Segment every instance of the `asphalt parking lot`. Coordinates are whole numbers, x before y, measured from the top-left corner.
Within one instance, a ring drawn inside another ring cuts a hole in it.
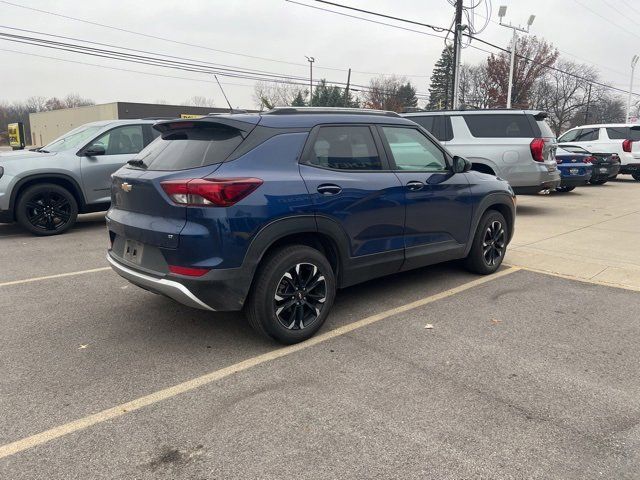
[[[11,225],[0,225],[0,325],[3,347],[0,351],[0,479],[165,478],[222,479],[233,478],[564,478],[640,478],[640,361],[636,350],[640,339],[640,293],[633,283],[637,262],[626,242],[636,238],[638,208],[627,200],[637,198],[640,186],[623,180],[598,189],[586,187],[564,196],[521,197],[517,232],[507,266],[490,278],[468,274],[453,262],[363,284],[340,292],[328,322],[313,340],[286,349],[257,338],[239,314],[213,314],[189,309],[132,286],[105,267],[106,238],[102,215],[86,215],[69,235],[35,239]],[[583,247],[591,242],[591,235],[611,238],[611,253],[596,251],[589,258]],[[607,269],[622,269],[625,276],[605,276]],[[577,231],[580,246],[571,249]],[[619,249],[614,239],[626,239]],[[580,270],[576,265],[597,265]]]

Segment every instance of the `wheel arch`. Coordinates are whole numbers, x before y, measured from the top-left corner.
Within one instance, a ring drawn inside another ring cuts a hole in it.
[[[477,208],[473,218],[472,229],[473,235],[470,237],[465,250],[465,255],[469,253],[479,224],[482,217],[487,211],[492,210],[496,211],[502,214],[507,223],[509,235],[508,241],[510,242],[513,237],[516,216],[515,203],[510,195],[506,193],[494,193],[485,197]]]
[[[80,186],[75,179],[67,175],[61,174],[36,174],[20,179],[16,184],[12,190],[9,206],[13,218],[15,221],[15,205],[20,195],[29,187],[37,184],[50,183],[63,187],[70,191],[74,197],[78,205],[79,212],[83,212],[86,208],[86,203]]]

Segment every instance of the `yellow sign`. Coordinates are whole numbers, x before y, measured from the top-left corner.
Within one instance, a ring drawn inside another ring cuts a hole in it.
[[[25,146],[24,139],[24,131],[22,123],[13,123],[8,125],[8,133],[9,143],[11,147],[18,148],[22,148]]]
[[[188,114],[180,114],[180,118],[185,119],[193,119],[202,118],[203,116],[204,115]]]

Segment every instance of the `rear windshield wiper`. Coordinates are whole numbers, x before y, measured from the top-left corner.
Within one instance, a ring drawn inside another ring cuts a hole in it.
[[[137,160],[133,159],[128,161],[127,164],[137,167],[140,167],[146,169],[147,167],[147,165],[142,161],[144,160]]]

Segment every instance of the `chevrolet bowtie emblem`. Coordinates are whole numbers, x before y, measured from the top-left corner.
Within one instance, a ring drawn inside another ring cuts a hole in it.
[[[127,182],[123,182],[121,185],[121,189],[125,191],[126,192],[130,192],[132,189],[132,185],[128,184]]]

